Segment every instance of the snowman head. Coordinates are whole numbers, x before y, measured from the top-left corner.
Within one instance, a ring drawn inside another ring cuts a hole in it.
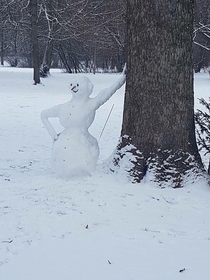
[[[84,77],[75,77],[75,78],[71,80],[70,85],[70,89],[73,96],[73,97],[78,98],[85,98],[90,96],[93,90],[93,85],[89,79],[87,77],[83,76]]]

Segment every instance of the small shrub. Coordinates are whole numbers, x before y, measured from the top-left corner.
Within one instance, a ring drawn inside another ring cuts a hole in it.
[[[195,112],[196,133],[197,137],[197,141],[199,148],[199,150],[204,150],[205,152],[205,154],[210,154],[210,103],[209,103],[205,100],[202,98],[203,99],[199,99],[200,103],[205,106],[205,111],[197,110],[196,114]],[[210,174],[210,165],[209,163],[208,170],[208,174]]]

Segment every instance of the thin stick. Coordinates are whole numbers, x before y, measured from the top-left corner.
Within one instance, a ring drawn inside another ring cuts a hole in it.
[[[99,141],[103,133],[108,121],[112,111],[114,107],[114,104],[113,104],[110,111],[105,123],[103,128],[99,137]]]

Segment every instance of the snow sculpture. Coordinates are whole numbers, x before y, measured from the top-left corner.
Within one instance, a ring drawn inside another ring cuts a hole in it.
[[[125,69],[117,82],[116,82],[110,87],[101,91],[95,98],[89,98],[93,90],[93,85],[87,77],[75,77],[70,84],[70,89],[72,94],[72,98],[69,102],[55,106],[41,112],[41,118],[43,123],[53,140],[53,144],[51,158],[51,165],[54,172],[63,177],[67,177],[85,175],[90,175],[95,168],[99,155],[99,148],[97,140],[89,133],[88,129],[94,121],[96,110],[108,100],[125,82]],[[60,123],[65,129],[58,135],[49,120],[47,120],[58,116]]]

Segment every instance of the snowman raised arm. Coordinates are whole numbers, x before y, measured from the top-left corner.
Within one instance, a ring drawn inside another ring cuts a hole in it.
[[[110,87],[101,91],[95,98],[89,98],[93,90],[93,85],[87,77],[78,76],[73,79],[70,85],[72,96],[71,100],[63,104],[61,104],[45,110],[41,112],[41,119],[45,127],[53,140],[53,144],[51,158],[52,169],[59,175],[65,177],[83,175],[90,175],[95,168],[99,155],[99,150],[98,141],[90,134],[88,130],[94,120],[96,111],[103,104],[124,84],[126,79],[125,70],[125,66],[123,72],[117,81]],[[59,117],[60,124],[65,128],[58,135],[48,118],[54,118]]]
[[[108,88],[104,89],[94,98],[93,98],[95,103],[96,109],[97,109],[107,101],[108,101],[111,96],[119,89],[120,89],[125,82],[126,78],[126,73],[125,75],[126,69],[126,65],[125,63],[121,77],[113,84]]]

